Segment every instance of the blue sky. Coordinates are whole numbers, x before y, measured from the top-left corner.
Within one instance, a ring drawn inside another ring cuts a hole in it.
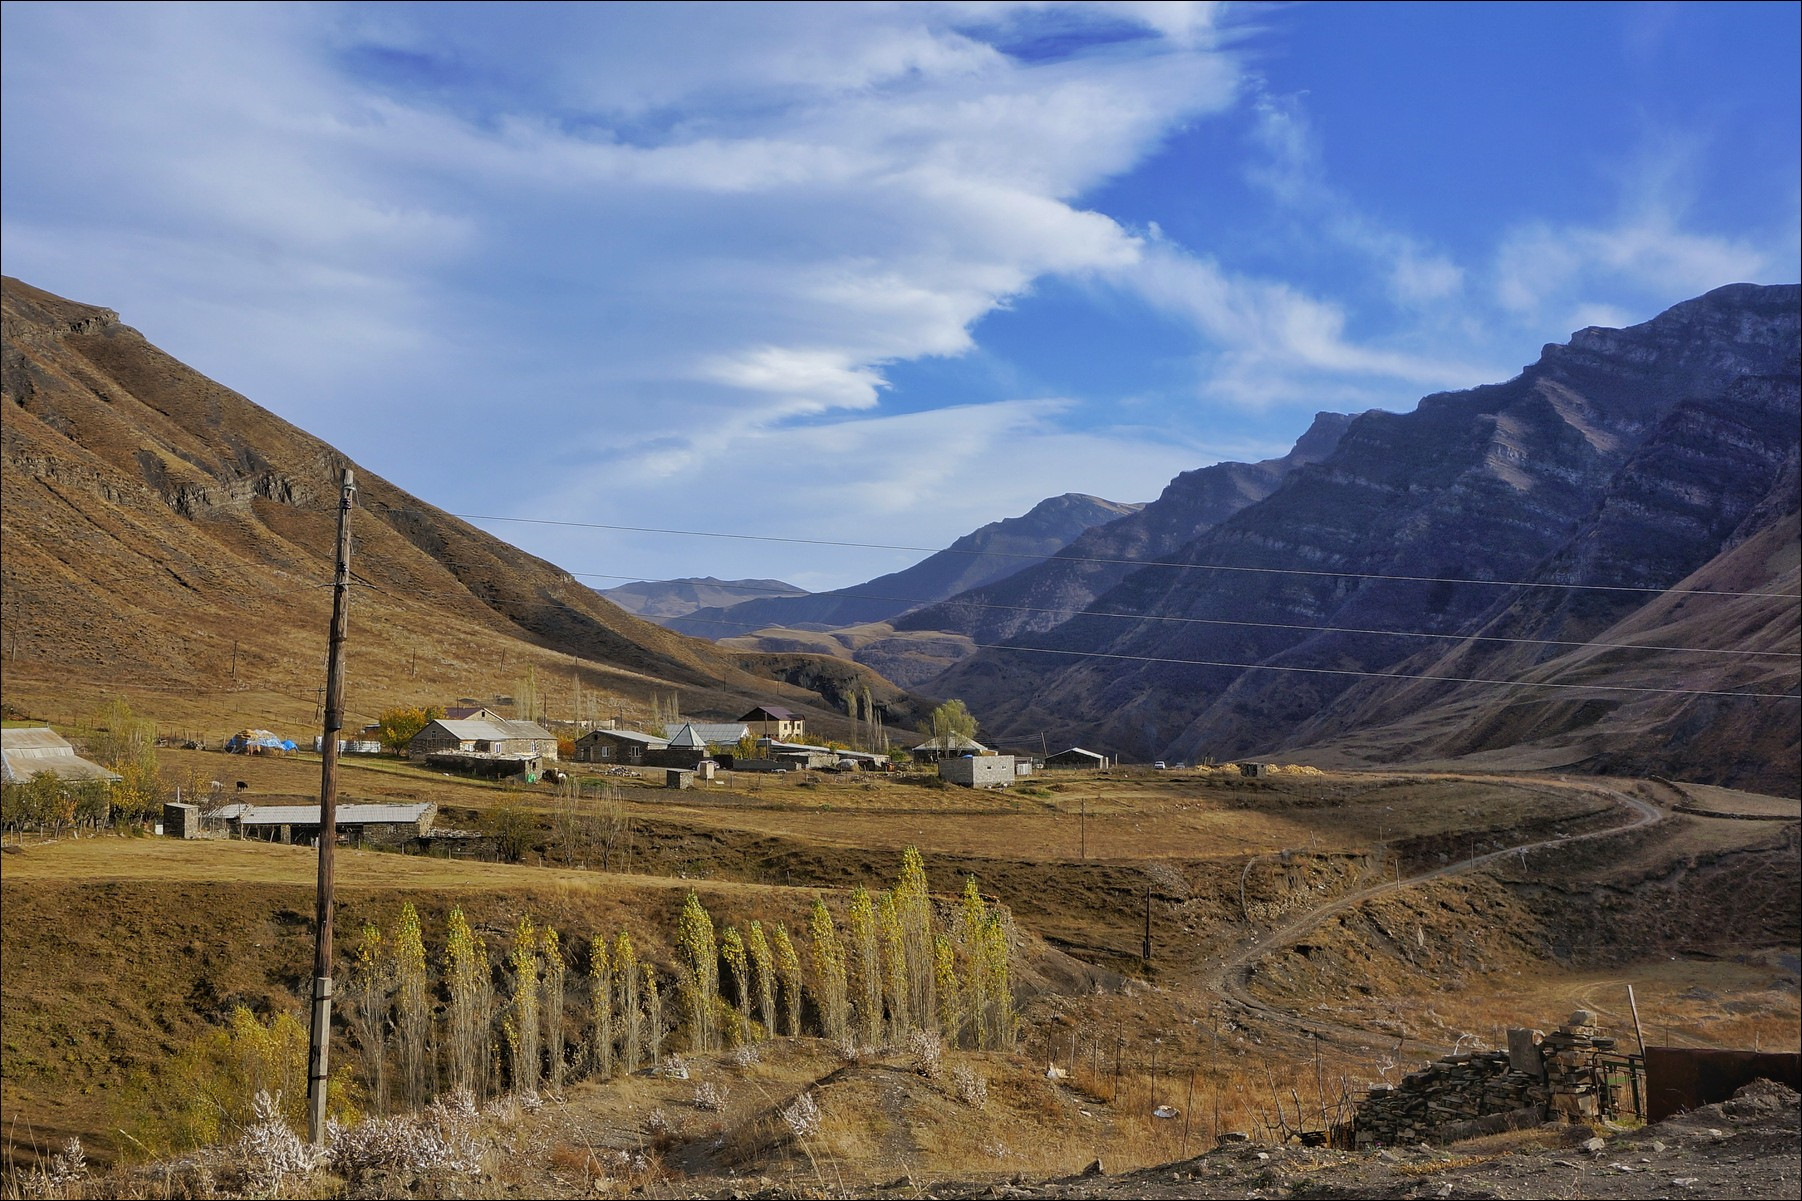
[[[1147,501],[1179,470],[1282,453],[1318,410],[1410,409],[1423,393],[1503,379],[1582,325],[1632,323],[1725,282],[1795,282],[1800,252],[1797,4],[426,4],[5,4],[0,249],[6,274],[109,308],[171,352],[427,500],[457,513],[931,547],[1066,490]],[[918,554],[493,522],[486,528],[606,588],[627,578],[777,576],[812,589],[843,585],[903,566]]]

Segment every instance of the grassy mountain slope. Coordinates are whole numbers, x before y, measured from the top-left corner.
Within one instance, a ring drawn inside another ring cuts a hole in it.
[[[154,715],[160,695],[220,720],[310,721],[323,664],[339,476],[347,461],[338,451],[158,350],[107,310],[76,304],[8,278],[4,285],[4,424],[0,429],[6,676],[8,700],[63,713],[62,703],[124,688],[142,696]],[[530,666],[555,715],[632,713],[675,688],[690,713],[723,712],[769,696],[805,706],[818,698],[758,676],[756,665],[631,616],[561,571],[358,469],[352,570],[363,585],[352,593],[346,705],[357,720],[398,701],[511,695]]]

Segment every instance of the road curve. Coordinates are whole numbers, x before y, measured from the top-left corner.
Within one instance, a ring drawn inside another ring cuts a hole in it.
[[[1664,821],[1665,813],[1655,805],[1612,788],[1591,783],[1575,784],[1537,780],[1533,782],[1604,797],[1635,815],[1628,823],[1590,832],[1514,845],[1432,870],[1350,893],[1325,903],[1265,933],[1253,935],[1206,966],[1202,985],[1222,996],[1234,1006],[1265,1021],[1306,1036],[1362,1046],[1383,1037],[1384,1033],[1304,1016],[1266,1004],[1250,992],[1249,981],[1256,964],[1275,949],[1293,944],[1329,917],[1375,898],[1432,880],[1471,872],[1508,856],[1523,855],[1542,848],[1616,836]]]

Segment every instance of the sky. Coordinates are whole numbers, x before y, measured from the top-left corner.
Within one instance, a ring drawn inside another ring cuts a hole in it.
[[[156,344],[406,489],[605,589],[632,579],[777,577],[811,590],[848,585],[908,565],[929,549],[1065,491],[1148,502],[1181,470],[1283,454],[1319,411],[1410,410],[1423,394],[1506,379],[1577,328],[1635,323],[1716,286],[1802,277],[1798,4],[1222,4],[1149,3],[7,4],[0,11],[0,267],[36,287],[113,309]]]

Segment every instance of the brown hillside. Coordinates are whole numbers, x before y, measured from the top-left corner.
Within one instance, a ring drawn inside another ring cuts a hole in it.
[[[77,304],[8,278],[4,283],[4,425],[0,429],[6,689],[9,702],[62,715],[79,700],[122,688],[142,696],[150,714],[178,708],[191,719],[233,720],[310,721],[322,671],[338,480],[348,461],[339,451],[163,353],[108,310]],[[395,702],[510,696],[530,664],[554,715],[596,714],[637,713],[652,694],[678,690],[684,712],[725,714],[771,696],[802,706],[819,698],[761,675],[758,659],[729,656],[625,613],[562,571],[423,502],[359,467],[352,570],[360,583],[351,605],[347,701],[355,720]]]

